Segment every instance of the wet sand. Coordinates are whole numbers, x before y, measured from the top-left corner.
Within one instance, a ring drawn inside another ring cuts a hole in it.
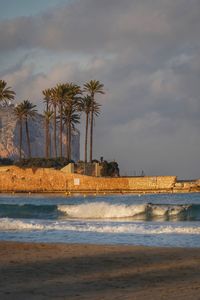
[[[137,299],[153,300],[162,299],[182,299],[193,300],[200,299],[200,249],[133,247],[135,246],[110,246],[88,245],[36,244],[5,242],[0,242],[0,300],[15,299],[15,300],[38,299],[65,299],[69,300],[78,299],[121,299],[119,300],[128,299],[132,300]]]

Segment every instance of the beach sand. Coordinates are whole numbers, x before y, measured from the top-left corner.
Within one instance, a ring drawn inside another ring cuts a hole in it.
[[[128,299],[132,300],[137,299],[146,299],[150,300],[165,299],[191,299],[193,300],[200,299],[200,249],[157,248],[126,246],[74,245],[36,244],[5,242],[0,242],[0,299],[30,300],[33,299],[104,299]]]

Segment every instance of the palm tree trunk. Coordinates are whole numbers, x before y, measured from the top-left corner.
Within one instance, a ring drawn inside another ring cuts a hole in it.
[[[88,133],[88,127],[89,115],[87,112],[86,117],[86,123],[85,138],[85,163],[87,163],[87,147]]]
[[[91,93],[92,101],[91,117],[90,124],[90,163],[92,163],[93,155],[93,131],[94,115],[94,93]]]
[[[49,157],[49,126],[47,118],[45,120],[45,156],[47,160]]]
[[[62,119],[63,113],[63,109],[62,102],[60,102],[60,158],[62,158],[62,146],[63,142],[62,144],[62,138],[63,126]]]
[[[56,137],[56,105],[54,105],[54,157],[57,158],[57,152]]]
[[[31,158],[31,153],[30,138],[29,133],[28,122],[27,117],[25,121],[26,133],[27,140],[28,150],[28,157]]]
[[[47,99],[46,104],[46,110],[48,113],[49,109],[49,101]]]
[[[66,157],[68,161],[69,159],[69,137],[68,126],[68,122],[66,125]]]
[[[90,128],[90,161],[92,164],[93,154],[93,107],[91,113]]]
[[[69,132],[68,130],[69,134],[69,138],[68,136],[69,140],[68,144],[69,146],[69,150],[68,148],[69,156],[69,162],[71,159],[71,123],[69,123]]]
[[[22,158],[22,119],[20,119],[19,130],[19,143],[20,157],[20,162]]]
[[[51,139],[52,141],[51,132],[49,129],[49,135],[48,139],[49,143],[49,157],[52,157],[52,146]]]

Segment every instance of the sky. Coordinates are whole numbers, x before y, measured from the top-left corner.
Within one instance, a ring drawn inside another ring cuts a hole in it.
[[[0,78],[5,80],[16,92],[16,103],[26,99],[38,104],[38,108],[42,111],[42,90],[52,87],[58,83],[74,82],[81,85],[92,79],[98,80],[104,84],[105,94],[97,96],[97,101],[103,105],[100,117],[95,121],[94,138],[94,158],[99,159],[101,155],[107,160],[116,160],[119,164],[122,175],[140,175],[143,170],[148,176],[165,175],[175,175],[182,179],[200,178],[200,165],[199,161],[200,143],[200,0],[194,0],[77,0],[0,0],[0,35],[1,39],[0,48]],[[84,119],[80,128],[81,134],[81,146],[84,142]]]

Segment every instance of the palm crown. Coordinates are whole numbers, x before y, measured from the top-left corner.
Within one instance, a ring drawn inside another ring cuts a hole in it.
[[[15,92],[11,90],[11,88],[10,87],[6,87],[7,85],[7,84],[4,80],[0,80],[0,102],[4,102],[2,103],[7,104],[7,101],[12,100],[14,100]]]
[[[84,91],[90,93],[92,97],[93,96],[94,98],[94,95],[98,93],[100,94],[104,94],[105,92],[103,91],[104,85],[102,84],[97,80],[93,80],[89,81],[90,82],[84,84]]]

